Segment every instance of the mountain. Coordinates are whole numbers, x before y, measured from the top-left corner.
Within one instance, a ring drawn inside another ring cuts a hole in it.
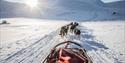
[[[103,3],[102,1],[98,0],[54,0],[56,1],[50,0],[45,0],[47,1],[39,0],[39,2],[40,2],[38,7],[41,9],[37,10],[39,9],[32,9],[32,10],[27,7],[26,5],[18,3],[14,3],[1,0],[2,2],[0,4],[1,8],[0,6],[1,11],[0,9],[0,14],[1,18],[10,17],[21,17],[38,18],[48,19],[59,20],[81,20],[79,21],[88,20],[125,20],[125,11],[124,13],[125,9],[124,7],[125,5],[125,1],[121,1],[109,3]],[[10,10],[11,8],[11,12]]]
[[[106,4],[108,7],[115,8],[125,9],[124,5],[125,7],[125,0],[124,1],[120,1],[109,3]]]

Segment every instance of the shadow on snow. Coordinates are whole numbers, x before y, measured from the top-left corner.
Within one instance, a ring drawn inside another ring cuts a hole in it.
[[[83,49],[84,47],[87,51],[96,50],[94,51],[101,49],[107,49],[109,48],[104,45],[104,44],[98,42],[100,41],[95,40],[95,36],[93,36],[93,32],[92,34],[93,30],[87,29],[81,29],[81,33],[80,40],[77,36],[77,39],[74,35],[70,35],[70,37],[73,41],[74,39],[79,41],[75,41],[79,43],[83,46]],[[70,47],[77,47],[75,46],[71,45],[73,46]]]

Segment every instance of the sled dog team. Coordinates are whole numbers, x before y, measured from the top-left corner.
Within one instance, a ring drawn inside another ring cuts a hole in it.
[[[60,30],[60,34],[58,34],[62,37],[66,36],[68,33],[68,31],[75,34],[76,35],[80,35],[81,33],[81,31],[77,28],[79,25],[80,24],[76,22],[72,22],[64,26],[62,26]]]

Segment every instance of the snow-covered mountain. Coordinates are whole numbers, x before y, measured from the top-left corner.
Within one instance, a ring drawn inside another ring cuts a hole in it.
[[[0,14],[1,18],[6,17],[29,17],[38,18],[51,19],[58,20],[56,19],[63,20],[124,20],[125,18],[125,6],[124,8],[125,4],[125,1],[120,1],[109,3],[103,3],[102,1],[98,0],[54,0],[56,1],[51,0],[47,0],[43,1],[44,0],[39,0],[40,4],[39,2],[39,8],[41,9],[35,9],[31,11],[30,10],[26,5],[22,4],[9,2],[1,0],[0,7],[1,11],[0,9]],[[116,12],[116,14],[113,14],[113,12]],[[11,12],[10,10],[11,8]]]

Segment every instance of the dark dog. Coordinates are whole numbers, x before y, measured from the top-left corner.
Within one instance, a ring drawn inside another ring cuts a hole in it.
[[[63,37],[65,35],[64,30],[65,27],[63,25],[60,30],[60,34],[58,34],[62,36],[60,37]]]
[[[80,35],[81,33],[82,32],[78,29],[75,29],[74,32],[75,35]]]
[[[69,23],[71,24],[70,31],[72,34],[73,32],[75,29],[75,28],[80,24],[76,22],[72,23],[74,22]]]
[[[75,23],[74,21],[74,25],[77,26],[80,24],[76,22]]]
[[[62,37],[63,37],[68,34],[68,32],[69,26],[62,26],[60,32],[59,36],[60,34],[61,36]]]
[[[68,34],[69,26],[65,26],[64,31],[65,35],[67,35]]]
[[[70,30],[71,33],[73,33],[73,32],[76,27],[76,25],[71,25]]]

